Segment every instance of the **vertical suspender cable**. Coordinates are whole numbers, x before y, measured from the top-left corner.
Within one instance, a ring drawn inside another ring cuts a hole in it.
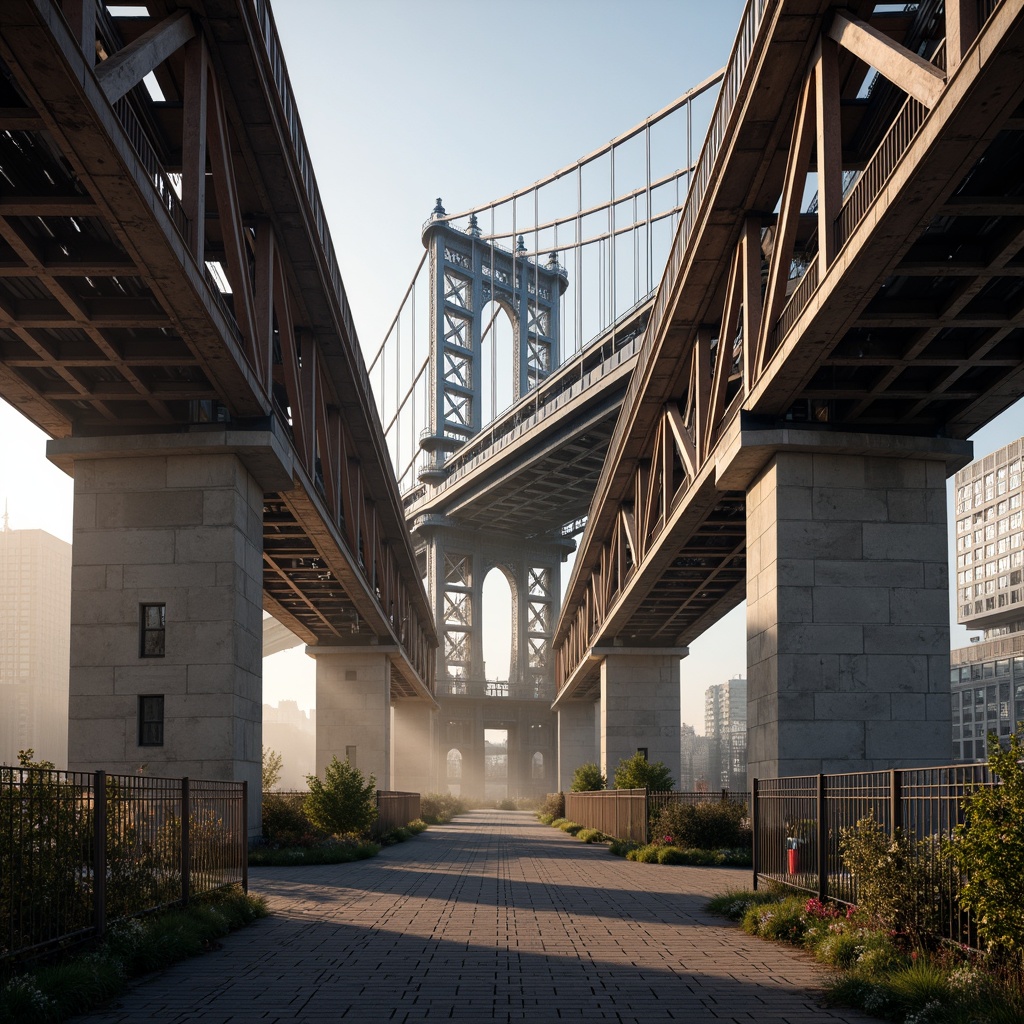
[[[645,127],[645,143],[647,223],[646,229],[647,247],[647,291],[651,292],[653,288],[653,250],[652,223],[651,152],[650,122]]]
[[[616,266],[615,253],[616,247],[615,224],[615,146],[612,144],[609,155],[610,187],[608,219],[609,224],[608,241],[609,249],[608,266],[609,280],[608,297],[609,301],[608,312],[609,322],[612,326],[612,345],[614,349],[616,301]]]
[[[575,325],[574,352],[582,350],[582,292],[583,288],[582,271],[582,166],[577,163],[577,208],[575,242]]]

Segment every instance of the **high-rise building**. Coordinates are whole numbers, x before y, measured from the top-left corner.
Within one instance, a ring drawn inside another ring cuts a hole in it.
[[[16,763],[19,750],[33,748],[36,760],[50,760],[62,769],[67,766],[70,639],[71,545],[41,530],[10,530],[5,517],[0,534],[0,763]]]
[[[705,732],[709,748],[708,784],[711,789],[722,788],[744,791],[747,787],[747,679],[737,677],[726,682],[708,687],[705,694]]]
[[[682,791],[708,791],[712,788],[709,783],[709,742],[706,736],[696,734],[694,726],[687,724],[682,724],[680,732],[680,776],[678,788]]]
[[[992,732],[1005,739],[1024,721],[1024,527],[1022,517],[1024,437],[970,464],[956,474],[954,488],[956,544],[956,597],[959,622],[981,633],[970,646],[951,651],[952,745],[955,761],[983,761],[987,755],[987,735]]]

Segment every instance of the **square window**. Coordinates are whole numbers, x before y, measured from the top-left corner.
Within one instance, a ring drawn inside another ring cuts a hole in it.
[[[165,656],[166,604],[142,604],[140,608],[140,657],[147,658]]]
[[[138,746],[164,746],[164,695],[139,695],[138,700]]]

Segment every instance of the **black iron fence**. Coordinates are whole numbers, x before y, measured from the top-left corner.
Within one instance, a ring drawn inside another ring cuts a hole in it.
[[[103,935],[108,921],[188,901],[190,897],[237,883],[247,888],[247,795],[245,783],[72,772],[0,765],[0,961],[41,952],[53,946]]]
[[[941,767],[753,780],[754,884],[770,881],[816,897],[850,905],[858,903],[857,880],[843,863],[839,846],[843,831],[870,817],[890,840],[900,831],[916,870],[929,879],[929,897],[918,893],[922,906],[912,906],[910,918],[921,923],[937,921],[942,937],[977,946],[976,928],[955,898],[957,879],[953,868],[941,854],[941,846],[964,819],[963,800],[977,788],[999,784],[986,765],[957,765]]]
[[[645,789],[616,789],[584,792],[569,792],[565,794],[565,814],[568,819],[586,827],[596,829],[609,836],[628,842],[645,843],[649,841],[650,820],[664,807],[674,804],[700,804],[728,802],[746,805],[750,794],[743,792],[731,792],[726,789],[714,792],[692,791],[651,792]]]

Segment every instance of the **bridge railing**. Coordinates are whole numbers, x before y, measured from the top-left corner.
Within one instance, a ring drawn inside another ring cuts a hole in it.
[[[965,819],[964,800],[975,790],[1000,784],[986,765],[955,765],[939,767],[754,780],[753,801],[754,863],[755,885],[769,881],[821,899],[855,906],[858,901],[858,883],[844,863],[839,849],[843,833],[869,817],[890,840],[899,832],[906,838],[911,871],[928,880],[928,891],[917,894],[918,903],[907,908],[922,927],[937,918],[941,938],[978,946],[976,923],[957,901],[953,867],[941,854],[941,846]]]
[[[138,915],[161,907],[188,902],[192,896],[236,884],[247,887],[247,792],[245,783],[58,771],[43,768],[0,766],[0,963],[62,945],[102,936],[108,921]]]
[[[461,697],[551,701],[554,697],[554,687],[551,683],[499,680],[447,679],[438,681],[435,694],[439,697]]]
[[[717,158],[723,144],[764,12],[771,0],[748,0],[727,66],[713,117],[690,184],[679,225],[657,293],[640,359],[641,365],[646,362],[659,335],[672,293],[672,284],[678,277]],[[634,373],[624,403],[626,408],[635,408],[643,378],[642,374]],[[615,451],[622,445],[621,432],[626,429],[625,421],[620,418],[609,449]]]

